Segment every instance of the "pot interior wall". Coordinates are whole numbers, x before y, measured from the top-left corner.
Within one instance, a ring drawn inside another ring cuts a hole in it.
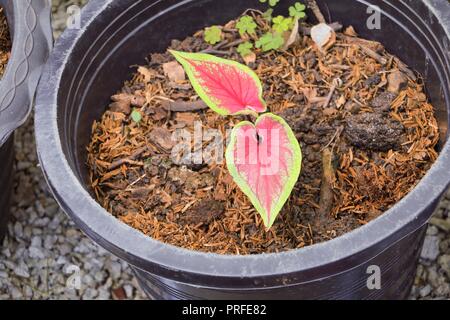
[[[159,1],[143,1],[125,0],[116,2],[104,10],[100,19],[88,26],[66,64],[58,99],[60,107],[59,126],[65,154],[71,166],[81,180],[87,182],[86,157],[86,146],[89,142],[92,122],[100,118],[109,102],[109,96],[122,87],[123,81],[129,78],[133,70],[130,66],[145,63],[146,56],[152,52],[161,52],[165,50],[172,39],[183,39],[201,28],[214,24],[222,24],[236,17],[249,7],[265,9],[258,1],[224,0],[200,0],[179,2],[175,0]],[[436,110],[442,136],[440,147],[446,141],[449,118],[448,107],[449,91],[449,68],[443,57],[445,51],[440,44],[445,34],[435,17],[428,13],[426,8],[420,1],[404,1],[320,0],[318,2],[328,20],[342,22],[345,26],[352,25],[362,37],[379,41],[391,52],[395,54],[411,67],[423,75],[427,91]],[[380,6],[383,11],[380,30],[368,30],[367,19],[371,16],[366,12],[369,4]],[[284,12],[294,1],[283,1],[278,10]]]

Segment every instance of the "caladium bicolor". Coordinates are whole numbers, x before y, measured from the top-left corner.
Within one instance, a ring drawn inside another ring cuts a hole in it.
[[[288,124],[281,118],[268,112],[259,117],[255,124],[248,121],[242,122],[235,126],[231,135],[231,140],[226,151],[226,158],[228,169],[234,180],[240,188],[248,197],[262,218],[266,229],[270,228],[290,195],[300,174],[302,156],[300,146],[294,134]],[[262,85],[257,75],[248,67],[236,62],[201,53],[190,53],[174,51],[170,51],[183,66],[190,80],[193,87],[202,100],[212,109],[222,115],[247,114],[257,115],[266,111],[266,104],[262,97]]]
[[[259,117],[255,124],[248,121],[242,122],[235,126],[231,134],[231,138],[226,153],[227,167],[234,180],[240,188],[249,198],[254,206],[262,217],[266,229],[270,228],[290,195],[300,174],[302,156],[299,144],[289,125],[281,117],[268,113]]]
[[[198,53],[189,53],[170,50],[170,52],[183,66],[190,80],[193,87],[201,99],[213,110],[222,115],[261,113],[266,111],[266,104],[262,96],[262,85],[256,73],[248,67],[237,62],[216,57],[208,54]]]

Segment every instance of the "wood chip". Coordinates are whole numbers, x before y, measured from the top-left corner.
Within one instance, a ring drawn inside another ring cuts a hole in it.
[[[156,144],[166,151],[170,151],[176,143],[172,140],[172,134],[168,129],[161,127],[159,127],[152,130],[149,135],[149,139]]]
[[[190,102],[184,101],[167,101],[163,102],[162,106],[165,110],[175,112],[189,112],[203,110],[208,108],[206,104],[201,100],[196,100],[198,101],[188,101]]]
[[[180,82],[186,80],[186,77],[185,72],[182,66],[176,61],[171,61],[173,62],[164,63],[163,66],[164,74],[168,77],[170,81],[176,82]]]

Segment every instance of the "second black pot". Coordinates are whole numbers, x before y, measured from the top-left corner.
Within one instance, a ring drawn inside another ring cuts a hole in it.
[[[143,288],[151,298],[166,299],[404,299],[409,294],[427,222],[450,181],[450,145],[447,141],[447,131],[450,121],[450,58],[448,50],[450,41],[449,4],[443,0],[426,1],[370,0],[318,0],[323,12],[330,14],[332,20],[355,26],[361,36],[380,41],[387,49],[423,75],[428,93],[436,110],[441,132],[440,155],[436,163],[413,191],[381,217],[360,228],[331,241],[284,253],[247,256],[228,256],[190,251],[155,241],[114,218],[96,202],[88,185],[85,148],[89,141],[93,121],[100,118],[109,102],[110,95],[120,89],[124,80],[130,76],[130,65],[144,64],[147,53],[164,51],[172,39],[181,39],[206,26],[225,23],[239,15],[247,8],[260,5],[258,1],[223,0],[149,1],[121,0],[92,1],[83,9],[81,30],[68,30],[62,35],[48,64],[39,89],[36,111],[36,130],[39,158],[47,180],[61,206],[86,234],[99,244],[132,265]],[[367,30],[368,4],[380,6],[382,30]],[[381,289],[370,290],[366,282],[377,267],[380,272]],[[296,1],[282,1],[279,8],[284,11]]]
[[[51,6],[47,0],[0,0],[0,4],[4,9],[10,29],[12,44],[11,56],[8,62],[6,69],[0,82],[0,212],[0,242],[3,237],[6,229],[10,208],[10,202],[13,186],[13,178],[14,172],[13,163],[14,155],[13,131],[25,121],[31,110],[36,87],[41,74],[42,68],[48,57],[52,46],[52,31],[50,21]]]

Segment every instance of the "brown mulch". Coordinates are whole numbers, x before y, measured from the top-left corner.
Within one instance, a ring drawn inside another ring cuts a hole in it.
[[[8,24],[6,16],[5,16],[3,8],[0,7],[0,77],[3,75],[10,57],[11,51],[11,45],[12,47],[10,36]]]
[[[87,158],[93,192],[105,209],[122,221],[155,239],[188,249],[225,254],[254,254],[285,251],[332,239],[367,223],[380,215],[411,191],[437,158],[435,147],[439,139],[438,128],[432,107],[427,100],[421,79],[394,56],[386,52],[380,43],[359,39],[351,28],[337,34],[337,38],[324,53],[317,49],[308,35],[285,51],[258,53],[256,61],[250,64],[264,83],[264,96],[271,111],[280,115],[290,124],[302,146],[303,159],[301,176],[290,198],[271,229],[266,232],[260,218],[247,198],[234,183],[224,163],[176,165],[170,156],[174,145],[171,136],[178,128],[194,132],[196,121],[201,121],[203,130],[218,129],[224,134],[241,119],[237,117],[222,117],[203,106],[187,80],[168,81],[163,65],[174,60],[169,53],[150,54],[148,65],[139,67],[132,80],[125,83],[123,89],[112,97],[112,102],[100,120],[94,123]],[[204,42],[202,31],[182,41],[172,40],[171,49],[196,52],[204,51],[244,63],[236,52],[239,36],[232,20],[224,29],[225,39],[213,48]],[[132,109],[140,110],[143,119],[137,124],[130,118]],[[268,29],[267,24],[254,12],[261,33]],[[214,140],[203,139],[203,147],[214,146]]]

